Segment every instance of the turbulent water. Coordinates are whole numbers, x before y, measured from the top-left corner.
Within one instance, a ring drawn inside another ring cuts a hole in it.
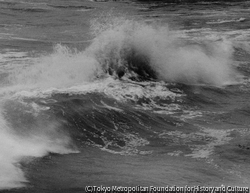
[[[113,1],[61,0],[0,0],[0,168],[0,188],[2,192],[84,192],[87,185],[103,186],[165,186],[170,185],[187,186],[250,186],[250,62],[250,2],[202,2],[177,4],[173,3],[133,1]]]

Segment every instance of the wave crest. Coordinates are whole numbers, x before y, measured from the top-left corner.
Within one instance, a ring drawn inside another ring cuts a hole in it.
[[[183,38],[180,34],[170,30],[166,26],[150,25],[143,22],[120,18],[110,19],[102,20],[96,20],[92,26],[92,30],[95,37],[90,45],[83,52],[73,51],[61,45],[57,45],[54,52],[50,55],[41,57],[31,65],[14,68],[13,72],[9,77],[10,81],[15,85],[27,85],[31,87],[46,88],[56,87],[57,88],[66,88],[74,86],[110,75],[120,78],[124,76],[130,79],[138,81],[145,80],[162,80],[168,82],[176,82],[188,84],[207,84],[219,86],[233,82],[237,79],[237,74],[232,66],[233,46],[228,40],[222,39],[218,41],[208,40],[191,41]]]
[[[129,78],[142,79],[156,79],[173,82],[178,82],[194,84],[202,83],[216,85],[221,85],[234,80],[236,74],[232,66],[232,62],[233,48],[231,44],[228,40],[223,40],[214,42],[209,40],[205,40],[198,42],[191,42],[183,39],[165,26],[149,25],[141,22],[117,18],[108,22],[107,21],[99,23],[95,20],[94,31],[97,35],[93,42],[87,50],[93,54],[106,72],[113,74],[120,71],[121,65],[124,72]]]

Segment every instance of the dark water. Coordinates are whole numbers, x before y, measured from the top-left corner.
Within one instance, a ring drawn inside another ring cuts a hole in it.
[[[1,65],[0,78],[1,115],[0,120],[0,187],[3,192],[85,192],[85,186],[174,186],[241,186],[248,187],[250,183],[250,105],[250,69],[249,65],[250,53],[250,28],[249,2],[212,2],[178,3],[130,1],[112,2],[45,0],[6,1],[2,0],[0,4],[0,61]]]

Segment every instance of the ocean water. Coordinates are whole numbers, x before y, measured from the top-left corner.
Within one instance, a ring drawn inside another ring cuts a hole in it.
[[[0,172],[0,192],[85,192],[85,186],[222,186],[250,186],[250,26],[250,1],[234,2],[221,1],[211,2],[199,1],[195,3],[167,3],[163,1],[110,1],[66,0],[0,0]]]

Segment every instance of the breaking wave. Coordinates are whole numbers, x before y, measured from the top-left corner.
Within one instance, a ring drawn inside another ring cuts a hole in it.
[[[35,64],[17,69],[10,77],[10,81],[15,85],[19,84],[41,87],[68,87],[80,84],[104,77],[107,75],[123,77],[124,76],[133,80],[161,80],[169,82],[178,82],[188,84],[206,84],[219,86],[236,81],[236,73],[232,67],[233,47],[230,41],[224,39],[217,41],[204,40],[197,42],[190,42],[177,35],[167,27],[154,25],[149,25],[142,22],[135,21],[122,18],[116,18],[111,20],[99,19],[93,22],[92,30],[95,37],[90,45],[82,52],[72,50],[61,45],[56,46],[54,52],[50,55],[41,57],[34,62]]]
[[[0,157],[1,163],[0,188],[22,187],[27,180],[18,163],[25,161],[24,157],[41,157],[51,152],[64,154],[77,152],[75,146],[81,144],[82,141],[100,147],[104,150],[119,153],[140,152],[135,148],[149,143],[138,134],[150,133],[155,134],[148,125],[156,125],[163,129],[167,124],[170,128],[183,123],[175,118],[170,118],[166,121],[160,114],[169,114],[180,111],[181,97],[186,95],[178,88],[178,84],[204,84],[212,86],[220,86],[237,81],[237,73],[232,66],[232,59],[234,50],[231,42],[225,39],[214,41],[207,39],[196,41],[191,41],[172,31],[168,27],[156,25],[150,25],[140,21],[129,20],[124,18],[99,18],[94,20],[91,28],[94,38],[88,47],[83,51],[73,50],[61,45],[56,45],[53,53],[35,58],[26,63],[9,67],[9,75],[4,77],[0,93],[1,98],[0,121]],[[148,114],[147,110],[153,110],[156,114]]]

